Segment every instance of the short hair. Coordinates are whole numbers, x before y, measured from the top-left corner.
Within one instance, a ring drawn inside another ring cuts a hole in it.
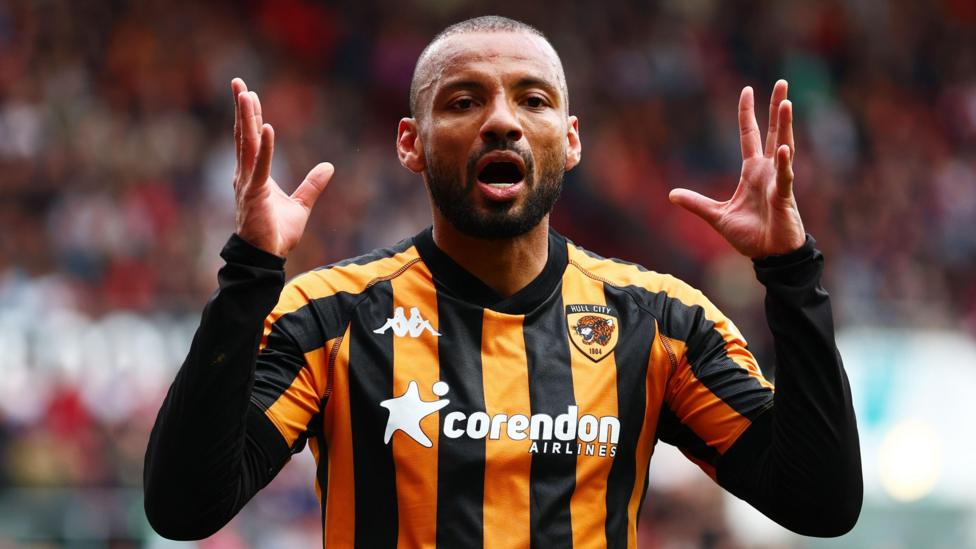
[[[435,36],[427,45],[419,56],[412,77],[409,94],[409,103],[411,116],[416,116],[420,89],[423,83],[419,81],[422,75],[418,72],[427,60],[433,47],[439,42],[449,37],[460,34],[482,32],[523,32],[535,35],[541,38],[551,45],[548,39],[540,30],[526,23],[506,17],[494,15],[486,15],[472,18],[450,25]],[[561,86],[564,96],[564,102],[568,102],[568,92],[565,77],[562,73],[561,61],[556,53],[560,66]]]

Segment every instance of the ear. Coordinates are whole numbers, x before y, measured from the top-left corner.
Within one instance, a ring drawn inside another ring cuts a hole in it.
[[[415,173],[422,173],[426,167],[426,162],[422,142],[419,135],[419,128],[416,119],[412,118],[403,118],[399,121],[397,140],[396,144],[398,156],[401,164],[409,170]]]
[[[579,134],[579,124],[577,116],[570,116],[568,119],[567,142],[567,152],[565,166],[565,170],[569,171],[579,163],[581,158],[581,144]]]

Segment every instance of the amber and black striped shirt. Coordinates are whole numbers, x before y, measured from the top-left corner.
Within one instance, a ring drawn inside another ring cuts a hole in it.
[[[246,409],[238,396],[236,449],[231,440],[196,442],[220,457],[198,470],[196,492],[211,493],[212,504],[196,513],[211,517],[203,531],[172,530],[173,537],[198,537],[225,523],[281,466],[289,454],[309,445],[317,461],[316,491],[322,502],[323,543],[327,547],[577,547],[636,547],[637,519],[647,485],[648,462],[658,439],[675,445],[711,476],[770,515],[744,478],[756,464],[755,453],[770,441],[735,445],[755,421],[754,439],[773,439],[774,387],[763,378],[737,327],[699,292],[671,276],[594,255],[550,231],[548,261],[539,277],[513,296],[501,297],[438,250],[429,229],[393,247],[302,274],[284,286],[261,331],[252,323],[250,340],[238,338],[237,345],[257,350]],[[175,421],[192,393],[215,383],[220,391],[243,391],[215,373],[180,373],[161,412],[147,456],[147,512],[154,519],[148,489],[157,461],[166,461],[161,421]],[[184,369],[229,368],[228,341],[203,344],[199,331]],[[228,245],[220,292],[205,312],[202,330],[220,294],[233,292],[233,248]],[[232,472],[220,486],[208,487],[219,459],[230,460]],[[835,399],[850,405],[849,391],[840,379],[827,380]],[[243,298],[267,303],[273,284],[266,291],[254,286]],[[197,414],[233,416],[212,403],[198,405]],[[184,426],[193,438],[206,439],[209,430]],[[261,257],[262,268],[281,270],[271,257]],[[156,503],[163,506],[168,489],[158,484]],[[831,328],[827,355],[836,355]],[[241,250],[257,260],[257,250]],[[810,240],[805,254],[815,257]],[[250,248],[237,238],[236,248]]]

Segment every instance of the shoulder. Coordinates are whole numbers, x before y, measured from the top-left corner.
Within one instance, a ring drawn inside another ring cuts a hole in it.
[[[392,279],[405,273],[413,266],[420,263],[420,256],[412,238],[407,238],[390,247],[373,250],[365,254],[320,267],[303,273],[290,280],[283,291],[280,305],[286,305],[287,301],[306,302],[338,296],[354,297],[362,294],[378,282]]]
[[[617,259],[607,259],[569,242],[569,268],[575,268],[585,275],[629,293],[641,307],[661,322],[661,328],[666,335],[685,340],[696,330],[710,331],[716,329],[724,337],[744,339],[735,326],[700,290],[674,276],[649,270],[640,265]]]
[[[702,292],[673,275],[650,270],[641,265],[615,258],[605,258],[574,243],[567,240],[569,267],[575,269],[584,275],[601,281],[611,286],[630,291],[645,298],[659,297],[677,299],[689,305],[698,304],[706,300]]]

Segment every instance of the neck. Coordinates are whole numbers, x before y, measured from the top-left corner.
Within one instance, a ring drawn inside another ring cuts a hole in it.
[[[503,297],[510,297],[526,286],[540,274],[545,266],[548,258],[548,215],[538,225],[523,235],[508,239],[482,239],[469,236],[459,232],[437,212],[434,217],[433,236],[435,244],[453,260]]]

